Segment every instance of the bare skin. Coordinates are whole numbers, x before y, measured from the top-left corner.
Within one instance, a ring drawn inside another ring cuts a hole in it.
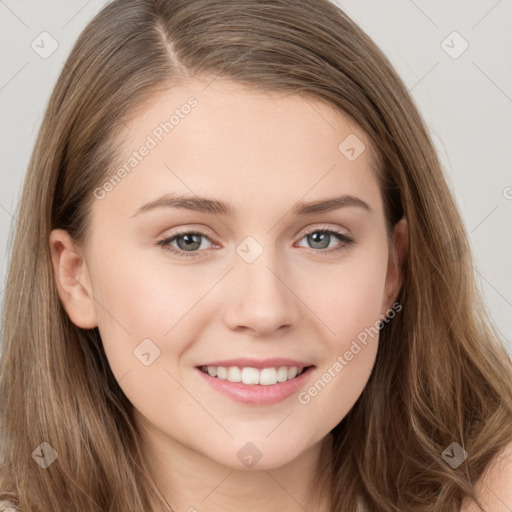
[[[329,105],[303,97],[263,94],[217,79],[213,83],[194,81],[155,97],[128,122],[130,130],[120,139],[125,163],[162,121],[194,95],[198,104],[136,164],[131,172],[93,204],[90,235],[82,246],[75,245],[64,230],[54,230],[50,238],[58,291],[65,310],[76,325],[85,329],[98,326],[111,369],[136,410],[136,422],[144,441],[143,449],[167,501],[178,511],[329,511],[328,492],[322,493],[314,480],[320,468],[330,464],[330,431],[345,417],[361,394],[373,368],[378,345],[378,335],[358,343],[360,350],[345,357],[360,333],[377,324],[393,305],[400,289],[407,234],[405,219],[396,225],[391,244],[387,241],[381,192],[371,166],[374,156],[369,139],[344,116]],[[299,359],[315,366],[301,392],[270,405],[248,404],[233,400],[207,385],[196,367],[209,361],[241,357]],[[135,214],[142,206],[166,193],[178,193],[230,202],[238,211],[237,217],[175,208],[157,208]],[[297,202],[314,202],[348,194],[365,202],[370,209],[355,205],[299,216],[291,213]],[[176,253],[156,243],[175,234],[177,229],[205,233],[198,238],[197,259],[178,256],[188,251],[184,236],[168,243]],[[134,350],[147,338],[161,353],[146,367],[134,354]],[[352,162],[338,146],[352,134],[366,147]],[[237,454],[250,442],[262,456],[251,468]],[[334,236],[307,236],[324,229],[335,229],[355,241],[346,243]],[[237,250],[240,246],[262,252],[250,263]],[[320,391],[307,391],[327,372],[332,376]],[[341,370],[334,369],[340,355],[345,363]]]

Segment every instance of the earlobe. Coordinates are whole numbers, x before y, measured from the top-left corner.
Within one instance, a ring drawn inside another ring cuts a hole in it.
[[[408,239],[407,222],[405,216],[394,225],[392,244],[390,252],[386,280],[384,302],[383,306],[387,311],[396,300],[403,282],[404,264],[408,251]]]
[[[72,322],[79,327],[86,329],[94,328],[98,325],[92,297],[89,274],[82,252],[66,230],[56,229],[51,232],[49,239],[55,283],[59,297],[64,308]]]

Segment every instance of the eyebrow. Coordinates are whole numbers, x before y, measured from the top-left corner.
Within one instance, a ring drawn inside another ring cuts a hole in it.
[[[145,204],[138,209],[131,217],[159,208],[173,208],[190,210],[204,213],[235,217],[239,215],[238,209],[230,203],[225,202],[205,197],[197,196],[190,196],[175,194],[165,194],[157,199]],[[374,213],[372,209],[364,200],[352,195],[344,195],[336,197],[307,203],[305,202],[299,202],[291,210],[292,215],[301,216],[309,215],[327,212],[346,207],[358,207],[370,213]]]

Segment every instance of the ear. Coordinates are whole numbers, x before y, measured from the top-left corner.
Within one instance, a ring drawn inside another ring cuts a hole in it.
[[[49,239],[56,286],[62,304],[72,322],[79,327],[88,329],[95,328],[98,324],[92,296],[89,272],[81,250],[75,243],[67,231],[60,229],[51,230]]]
[[[403,265],[407,255],[408,247],[408,243],[407,222],[405,217],[395,224],[392,237],[392,243],[390,250],[382,307],[383,309],[382,314],[389,310],[396,300],[403,282]]]

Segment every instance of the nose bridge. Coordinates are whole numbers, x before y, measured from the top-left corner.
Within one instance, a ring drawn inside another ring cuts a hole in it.
[[[289,273],[284,265],[279,260],[279,256],[274,247],[266,246],[250,235],[236,246],[236,257],[232,277],[233,292],[230,297],[226,310],[226,320],[232,328],[243,327],[251,328],[257,332],[274,330],[284,325],[293,325],[298,319],[297,300],[287,284]]]

